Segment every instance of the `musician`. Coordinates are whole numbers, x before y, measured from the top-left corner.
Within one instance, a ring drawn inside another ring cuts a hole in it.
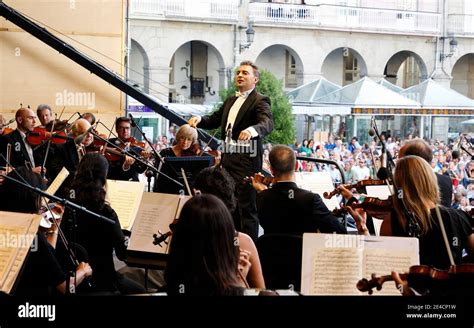
[[[271,171],[275,178],[276,182],[270,189],[258,182],[252,176],[252,183],[255,189],[259,192],[257,196],[257,205],[260,222],[265,234],[270,233],[284,233],[288,234],[301,235],[306,232],[314,232],[319,231],[323,233],[347,233],[345,227],[332,214],[323,202],[319,195],[303,189],[300,189],[295,182],[295,173],[294,171],[296,160],[294,152],[291,148],[283,145],[274,145],[269,156]]]
[[[86,120],[82,118],[74,122],[71,128],[71,135],[72,139],[63,144],[56,145],[54,156],[49,156],[47,165],[50,176],[53,180],[64,166],[70,173],[68,177],[61,187],[59,193],[62,197],[67,195],[65,193],[72,182],[73,177],[81,159],[85,154],[85,148],[91,144],[94,140],[92,135],[90,132],[91,124]]]
[[[164,149],[159,152],[159,155],[164,158],[169,157],[195,156],[191,149],[193,148],[192,146],[197,143],[198,136],[197,134],[197,130],[188,124],[183,124],[179,129],[176,134],[176,143],[172,146]],[[155,183],[153,190],[155,192],[167,192],[171,193],[179,191],[179,187],[173,183],[168,180],[164,185],[159,183]]]
[[[74,191],[72,200],[78,204],[96,213],[111,219],[116,223],[111,224],[82,212],[71,213],[67,208],[60,226],[68,237],[75,237],[77,242],[85,247],[89,255],[90,263],[94,271],[93,280],[93,291],[98,292],[109,292],[114,293],[119,292],[125,294],[145,292],[142,287],[119,274],[115,270],[113,256],[114,252],[119,260],[126,260],[126,250],[125,239],[116,213],[105,200],[106,196],[106,191],[105,187],[108,167],[108,161],[104,156],[98,153],[88,153],[82,158],[74,178],[72,189]]]
[[[383,221],[380,234],[384,236],[409,236],[410,230],[410,222],[417,227],[412,232],[419,237],[420,264],[432,266],[439,269],[449,269],[450,263],[435,207],[439,208],[455,263],[461,264],[463,248],[472,257],[474,253],[474,237],[467,213],[441,205],[439,188],[435,174],[429,164],[419,156],[407,155],[398,160],[395,168],[394,179],[399,190],[396,195],[402,195],[401,199],[393,197],[394,208],[388,218]],[[349,210],[355,220],[366,221],[366,213],[363,209]]]
[[[210,167],[202,170],[196,177],[193,187],[196,191],[205,194],[211,194],[222,200],[232,215],[234,215],[236,209],[235,186],[235,182],[226,170],[220,167]],[[249,286],[252,288],[265,289],[265,284],[258,252],[254,242],[246,233],[236,232],[241,250],[248,252],[251,266],[246,278]]]
[[[145,171],[146,167],[138,162],[132,157],[125,155],[125,157],[116,161],[109,161],[109,169],[108,178],[114,180],[139,181],[139,175]],[[123,149],[131,151],[134,155],[141,156],[140,152],[144,150],[137,147],[130,147],[131,137],[131,122],[130,118],[124,117],[118,117],[115,123],[115,127],[118,137],[110,139],[109,141]]]
[[[235,180],[237,188],[236,192],[238,201],[240,220],[236,224],[237,229],[250,235],[254,241],[257,239],[259,222],[256,207],[256,193],[252,186],[242,183],[244,177],[253,175],[262,170],[262,158],[263,152],[262,139],[273,130],[273,121],[270,102],[269,98],[258,93],[255,88],[259,80],[258,66],[249,61],[242,61],[236,72],[235,85],[238,91],[235,96],[228,97],[219,110],[208,116],[191,118],[188,123],[192,126],[208,129],[220,127],[222,137],[231,134],[231,140],[248,141],[256,145],[253,151],[246,151],[234,152],[230,149],[223,153],[221,162]]]
[[[10,162],[11,166],[18,168],[24,166],[31,168],[34,173],[41,173],[42,169],[42,159],[39,154],[34,152],[32,147],[28,143],[26,139],[29,132],[33,131],[36,124],[37,117],[31,109],[27,108],[20,108],[15,115],[15,119],[18,127],[11,133],[0,138],[0,152],[7,158],[7,145],[11,144],[11,153]],[[6,166],[5,160],[0,157],[0,166]]]
[[[243,295],[245,285],[243,281],[248,273],[250,264],[248,257],[239,252],[239,247],[235,242],[235,229],[231,215],[226,206],[221,200],[211,194],[201,194],[192,198],[184,205],[174,231],[170,246],[169,256],[165,272],[165,277],[168,295]]]
[[[96,118],[94,114],[89,112],[82,114],[82,118],[86,119],[91,125],[94,125],[96,122]]]
[[[55,256],[55,250],[58,232],[53,225],[51,234],[46,235],[42,232],[38,231],[33,245],[32,250],[27,258],[14,295],[18,295],[31,297],[32,295],[45,296],[52,294],[54,289],[62,294],[66,293],[68,274],[64,272]],[[7,211],[25,213],[39,213],[40,209],[40,198],[39,194],[11,180],[5,179],[4,183],[0,188],[0,198],[3,200],[0,203],[0,210]],[[45,187],[44,182],[40,175],[31,171],[25,167],[20,167],[8,174],[16,180],[25,181],[32,186],[41,189]],[[76,269],[76,282],[73,277],[69,277],[69,284],[81,284],[85,277],[90,277],[93,271],[87,262],[80,262]]]
[[[196,144],[198,140],[198,136],[196,128],[194,128],[188,124],[183,124],[178,130],[176,134],[176,143],[170,147],[164,149],[159,153],[163,157],[173,157],[190,156],[194,155],[191,150],[192,146]]]
[[[39,127],[46,127],[48,123],[50,123],[53,119],[52,111],[50,106],[46,104],[40,104],[37,109],[37,116],[39,119],[41,123],[41,126]]]
[[[408,141],[400,148],[399,153],[399,158],[409,155],[414,155],[419,156],[425,160],[429,164],[431,164],[433,157],[433,152],[431,148],[427,142],[422,139],[414,139]],[[446,207],[451,207],[452,199],[452,182],[450,177],[445,175],[437,174],[436,172],[436,176],[441,195],[441,204]]]

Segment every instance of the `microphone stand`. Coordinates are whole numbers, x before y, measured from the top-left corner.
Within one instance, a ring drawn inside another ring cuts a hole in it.
[[[382,145],[382,152],[383,156],[386,156],[387,170],[388,176],[387,178],[388,184],[393,186],[393,192],[395,192],[397,197],[400,201],[402,209],[407,219],[408,227],[408,233],[410,237],[419,237],[420,232],[420,228],[414,218],[412,213],[408,209],[405,204],[403,197],[403,192],[398,187],[393,176],[393,171],[395,168],[395,164],[392,157],[389,157],[386,148],[385,142],[381,138],[376,123],[374,119],[372,119],[372,125],[376,135],[379,139]]]
[[[172,181],[181,187],[183,187],[183,184],[170,177],[153,166],[150,165],[146,162],[141,159],[140,156],[136,156],[136,155],[122,149],[118,146],[103,138],[92,131],[89,132],[96,138],[105,143],[105,145],[109,145],[114,148],[118,150],[122,154],[131,157],[144,166],[148,169],[152,170],[155,174],[159,175],[160,174]]]
[[[136,124],[132,114],[129,114],[132,124],[131,125],[137,129],[139,131],[143,138],[145,140],[152,150],[154,155],[155,155],[155,158],[159,159],[162,164],[164,164],[164,160],[163,158],[156,150],[153,146],[149,139],[147,138],[145,133],[143,131],[139,126],[140,125]],[[180,184],[181,187],[184,185]]]

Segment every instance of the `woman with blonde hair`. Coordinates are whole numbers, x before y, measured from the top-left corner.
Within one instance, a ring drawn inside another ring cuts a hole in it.
[[[440,193],[436,176],[428,163],[420,157],[410,155],[399,159],[396,166],[394,177],[395,183],[399,189],[398,193],[399,197],[394,197],[394,207],[396,215],[383,222],[380,235],[407,236],[413,233],[420,239],[420,263],[430,265],[440,269],[447,269],[450,265],[448,254],[442,234],[441,228],[436,209],[438,207],[446,232],[455,263],[461,263],[463,248],[471,257],[474,253],[474,237],[468,215],[462,211],[449,208],[440,205]],[[411,227],[413,231],[409,232]]]
[[[440,205],[440,194],[436,177],[430,165],[421,157],[410,155],[399,159],[396,165],[394,176],[395,183],[398,188],[397,194],[393,197],[394,208],[390,216],[383,221],[380,234],[387,236],[417,236],[419,241],[420,264],[432,266],[439,269],[447,269],[451,265],[437,213],[438,208],[446,233],[455,264],[460,264],[464,249],[471,258],[474,253],[474,237],[469,217],[465,212]],[[360,209],[351,211],[356,221],[365,221],[366,213]]]
[[[188,124],[183,124],[179,129],[176,134],[176,140],[175,144],[170,147],[164,149],[159,153],[163,157],[172,157],[189,156],[193,145],[197,144],[198,138],[197,130]]]

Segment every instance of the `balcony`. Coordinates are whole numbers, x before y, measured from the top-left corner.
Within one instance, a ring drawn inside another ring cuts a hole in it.
[[[205,21],[226,22],[236,22],[238,19],[239,0],[159,0],[132,0],[131,5],[130,14],[131,18],[140,19],[168,19]]]
[[[249,18],[253,21],[255,25],[283,26],[287,27],[289,25],[295,27],[321,28],[341,30],[357,30],[367,32],[382,32],[400,34],[427,35],[439,35],[441,18],[440,14],[436,13],[432,13],[371,8],[366,8],[330,5],[320,5],[316,6],[283,4],[273,3],[249,3]]]
[[[463,36],[474,37],[474,15],[460,14],[448,14],[448,22],[447,26],[448,30],[448,34]]]

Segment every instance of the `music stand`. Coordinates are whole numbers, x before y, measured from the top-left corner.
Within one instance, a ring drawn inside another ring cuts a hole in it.
[[[185,185],[184,179],[181,173],[181,169],[184,169],[188,181],[191,186],[193,185],[195,178],[200,171],[212,165],[214,158],[210,156],[186,156],[182,157],[164,157],[164,163],[160,163],[159,171],[162,172]],[[184,194],[184,187],[181,187],[172,181],[160,175],[155,179],[153,190],[155,192],[174,194]]]

